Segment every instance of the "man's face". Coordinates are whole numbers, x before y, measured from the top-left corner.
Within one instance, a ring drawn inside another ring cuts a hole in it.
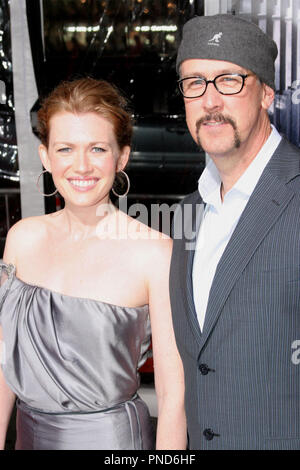
[[[245,81],[242,91],[235,95],[221,95],[212,84],[208,84],[205,94],[197,98],[184,98],[185,104],[187,124],[191,134],[195,141],[212,157],[224,156],[249,149],[253,143],[259,141],[266,123],[267,115],[266,111],[272,102],[274,95],[273,90],[265,84],[261,84],[256,76],[252,75],[250,71],[230,62],[204,59],[187,59],[181,65],[181,78],[197,76],[212,80],[219,74],[230,73],[251,74]]]

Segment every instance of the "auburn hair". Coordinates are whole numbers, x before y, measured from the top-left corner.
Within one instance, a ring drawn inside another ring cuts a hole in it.
[[[104,80],[98,80],[88,77],[70,81],[63,81],[44,99],[38,112],[38,131],[41,142],[48,148],[49,138],[50,120],[54,114],[62,112],[81,113],[87,113],[91,112],[96,113],[110,121],[113,125],[117,142],[121,151],[124,146],[130,146],[132,137],[133,127],[133,120],[128,106],[128,102],[116,87]]]

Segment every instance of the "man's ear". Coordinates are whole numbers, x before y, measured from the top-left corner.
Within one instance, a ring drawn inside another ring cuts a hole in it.
[[[128,162],[130,154],[131,149],[130,146],[126,146],[121,150],[117,163],[117,172],[118,172],[124,169],[126,166]]]
[[[51,172],[51,166],[50,159],[49,159],[47,147],[45,145],[41,144],[38,149],[39,156],[44,168],[48,171]]]
[[[264,83],[263,84],[263,90],[262,103],[262,107],[267,110],[270,107],[274,100],[275,94],[274,90],[270,87]]]

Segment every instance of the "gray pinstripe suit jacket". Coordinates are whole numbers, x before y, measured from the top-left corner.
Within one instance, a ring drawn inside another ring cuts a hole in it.
[[[300,339],[300,151],[283,139],[265,169],[244,211],[217,267],[210,293],[203,330],[200,332],[193,301],[192,274],[193,255],[192,230],[197,234],[203,210],[203,205],[198,191],[185,198],[174,215],[174,243],[170,276],[170,287],[173,321],[178,348],[184,364],[186,393],[185,398],[190,449],[300,449],[300,365],[292,361],[294,342]]]

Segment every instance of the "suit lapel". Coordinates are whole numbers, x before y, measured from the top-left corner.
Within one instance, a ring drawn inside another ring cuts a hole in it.
[[[201,332],[198,321],[193,298],[193,291],[192,274],[193,262],[195,251],[195,245],[197,236],[204,212],[204,205],[198,192],[197,199],[190,204],[185,204],[183,209],[182,220],[183,233],[182,234],[182,258],[183,262],[182,266],[181,279],[182,296],[186,299],[187,303],[186,313],[192,331],[198,343],[200,343],[201,336]]]
[[[283,183],[279,180],[266,168],[257,185],[245,209],[242,214],[235,230],[218,264],[210,292],[201,341],[201,346],[203,347],[211,332],[232,289],[253,255],[268,232],[293,197],[293,192]]]

